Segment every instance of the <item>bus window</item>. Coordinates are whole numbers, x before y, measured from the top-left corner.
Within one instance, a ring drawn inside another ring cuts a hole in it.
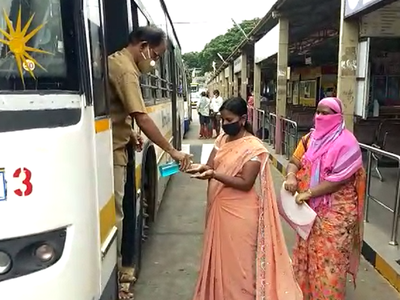
[[[140,78],[141,85],[143,98],[146,105],[152,105],[156,102],[155,101],[153,97],[153,92],[151,88],[151,74],[150,76],[146,74],[142,74]],[[138,21],[139,26],[146,26],[150,23],[149,22],[145,16],[141,11],[140,9],[137,9]]]
[[[195,83],[192,83],[191,86],[191,93],[195,93],[199,92],[199,85]]]
[[[170,53],[168,49],[167,49],[164,54],[163,56],[165,65],[165,72],[163,76],[164,81],[162,87],[163,87],[164,95],[165,98],[169,98],[170,96],[170,91],[169,93],[170,85],[170,62]]]
[[[28,1],[18,0],[0,0],[0,29],[3,29],[0,33],[0,91],[27,90],[64,90],[79,91],[78,61],[74,38],[74,28],[73,1],[47,0],[32,0]],[[22,33],[25,38],[17,37]],[[21,48],[23,52],[19,53]]]
[[[93,89],[94,105],[95,117],[108,115],[108,106],[105,88],[105,56],[103,55],[104,47],[104,42],[102,32],[102,27],[101,14],[99,4],[100,6],[99,0],[89,0],[88,7],[88,16],[89,34],[91,53],[91,62],[93,77]]]
[[[162,98],[166,98],[166,89],[165,91],[166,83],[166,66],[165,55],[164,55],[160,57],[159,66],[160,64],[160,80],[159,84],[160,90],[160,97]]]
[[[140,27],[144,26],[148,26],[150,24],[146,17],[145,16],[139,8],[137,9],[138,17],[138,24]]]
[[[153,70],[149,76],[149,80],[151,92],[151,96],[154,101],[158,100],[157,93],[158,77],[159,73],[157,67],[154,71]]]
[[[155,71],[155,75],[157,76],[156,83],[157,88],[156,91],[156,99],[158,100],[162,100],[162,91],[161,87],[162,81],[161,83],[162,73],[162,60],[158,61],[156,70]]]

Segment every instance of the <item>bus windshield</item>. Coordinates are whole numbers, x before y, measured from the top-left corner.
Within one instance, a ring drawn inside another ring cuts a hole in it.
[[[76,90],[76,82],[71,84],[71,80],[77,80],[70,78],[68,61],[70,58],[67,52],[75,49],[68,49],[64,36],[71,33],[71,28],[68,22],[73,24],[72,11],[65,3],[74,1],[48,0],[0,0],[0,91],[21,90],[50,90],[59,89]]]
[[[199,86],[196,84],[191,84],[191,93],[194,93],[199,91]]]

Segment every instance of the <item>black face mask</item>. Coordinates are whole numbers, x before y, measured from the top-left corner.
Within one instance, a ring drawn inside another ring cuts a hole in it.
[[[230,136],[235,136],[239,133],[241,129],[241,125],[240,125],[239,121],[236,122],[228,124],[223,124],[222,127],[223,131]]]

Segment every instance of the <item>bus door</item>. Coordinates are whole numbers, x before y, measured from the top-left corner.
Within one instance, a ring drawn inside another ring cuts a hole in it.
[[[174,48],[171,42],[169,42],[168,45],[168,50],[169,54],[168,59],[169,59],[170,77],[172,85],[172,92],[170,93],[171,99],[172,126],[173,130],[172,135],[173,133],[173,146],[178,149],[179,145],[179,140],[180,138],[177,133],[178,126],[180,126],[178,123],[177,116],[177,112],[178,108],[177,103],[177,71],[175,53]]]
[[[94,107],[95,129],[95,143],[94,147],[96,163],[97,194],[99,206],[100,237],[101,249],[101,279],[102,297],[113,297],[117,286],[117,263],[116,259],[117,245],[117,231],[114,189],[112,138],[109,104],[107,96],[108,82],[107,56],[105,44],[104,9],[103,0],[88,0],[86,5],[88,21],[87,19],[89,45],[88,50],[90,59],[88,65],[91,72],[91,84],[90,93]]]

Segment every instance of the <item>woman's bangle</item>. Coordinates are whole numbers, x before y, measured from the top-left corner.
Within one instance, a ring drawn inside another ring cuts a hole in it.
[[[313,195],[313,194],[310,188],[309,190],[308,188],[307,192],[310,196],[311,198]]]
[[[287,173],[285,177],[286,179],[291,175],[295,176],[296,178],[296,174],[294,172],[290,172],[288,173]]]

